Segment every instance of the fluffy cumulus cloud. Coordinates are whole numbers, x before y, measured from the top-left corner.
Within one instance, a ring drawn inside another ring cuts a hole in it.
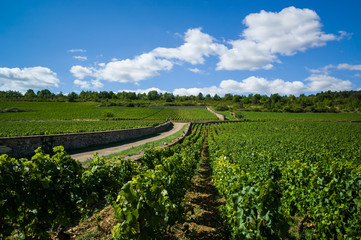
[[[106,64],[104,63],[98,64],[98,68],[92,67],[85,67],[78,65],[72,67],[70,71],[75,77],[81,80],[87,77],[93,77],[99,80],[106,80],[112,82],[117,82],[124,83],[131,82],[136,83],[139,81],[159,75],[158,71],[164,71],[169,70],[173,67],[173,63],[168,60],[164,59],[158,59],[151,53],[147,53],[137,56],[133,59],[118,60],[116,59]]]
[[[198,95],[198,93],[214,95],[215,94],[222,95],[227,93],[240,94],[251,93],[270,94],[274,93],[285,94],[299,94],[307,90],[307,88],[303,83],[299,81],[291,82],[287,82],[281,79],[271,80],[266,80],[268,79],[252,76],[239,82],[231,79],[229,80],[223,80],[218,87],[216,86],[209,87],[203,88],[191,88],[187,89],[183,88],[174,90],[174,95]]]
[[[252,76],[239,82],[232,80],[225,80],[221,82],[220,87],[225,90],[229,92],[242,93],[252,93],[269,94],[273,93],[286,94],[298,94],[305,91],[306,89],[305,85],[301,81],[288,82],[281,79],[269,80],[262,78]]]
[[[84,78],[89,76],[93,76],[96,71],[95,69],[81,66],[80,65],[76,65],[71,67],[70,71],[76,78],[80,79],[84,79]]]
[[[322,24],[320,22],[320,18],[315,11],[308,9],[298,9],[294,7],[288,7],[278,13],[262,11],[256,14],[251,14],[246,17],[243,22],[247,27],[242,34],[244,38],[255,42],[263,44],[273,53],[279,53],[285,55],[292,55],[299,51],[303,51],[311,47],[323,46],[327,41],[336,40],[337,36],[330,34],[326,34],[321,31]]]
[[[183,88],[175,89],[173,93],[176,95],[198,95],[199,93],[212,95],[216,94],[221,95],[228,93],[238,94],[257,93],[269,95],[277,93],[283,95],[291,95],[289,94],[297,95],[302,93],[324,91],[330,90],[335,91],[350,90],[355,86],[350,81],[339,79],[326,75],[321,75],[313,74],[304,81],[306,82],[296,81],[291,82],[282,80],[283,79],[268,80],[264,78],[252,76],[241,81],[237,81],[230,79],[221,81],[220,86],[216,86],[201,88]]]
[[[99,78],[113,82],[119,82],[124,83],[131,82],[135,82],[156,76],[157,76],[159,71],[164,71],[169,70],[174,66],[169,60],[156,58],[153,53],[146,53],[136,57],[133,59],[127,59],[119,61],[113,61],[106,64],[104,68],[98,71],[97,74]]]
[[[19,68],[0,68],[0,90],[6,91],[9,90],[16,90],[21,92],[25,92],[29,89],[43,89],[47,88],[58,87],[59,82],[60,82],[58,78],[56,73],[52,71],[49,68],[37,66],[39,67]]]
[[[308,91],[311,92],[325,91],[329,90],[334,91],[351,90],[354,86],[355,85],[351,82],[347,80],[343,80],[330,76],[326,74],[313,74],[307,78],[306,81],[309,81],[308,87]]]
[[[82,89],[95,89],[93,90],[99,89],[103,87],[103,83],[102,83],[98,80],[83,81],[83,80],[76,79],[73,83],[78,86]]]
[[[218,70],[252,70],[263,69],[267,70],[273,68],[275,63],[280,63],[279,56],[288,56],[293,55],[300,51],[304,51],[309,48],[317,47],[325,45],[328,41],[339,40],[348,34],[341,31],[339,36],[332,34],[326,34],[321,30],[322,26],[319,16],[313,10],[307,9],[300,9],[293,7],[289,7],[277,12],[267,12],[262,10],[261,12],[248,15],[243,21],[245,28],[239,39],[234,40],[230,40],[225,44],[221,44],[209,34],[202,32],[202,28],[192,28],[187,30],[184,35],[184,43],[177,47],[171,48],[159,47],[130,59],[113,59],[110,62],[98,64],[94,67],[73,66],[70,70],[77,79],[82,81],[86,77],[92,77],[98,80],[104,80],[113,82],[128,83],[135,83],[159,75],[161,71],[168,71],[172,69],[175,64],[179,64],[188,63],[193,65],[200,64],[204,64],[207,57],[214,56],[219,59],[216,68]],[[68,52],[86,52],[82,49],[72,49]],[[197,68],[189,68],[190,71],[197,72]]]
[[[340,38],[333,34],[327,34],[321,31],[322,24],[318,15],[313,10],[307,9],[300,9],[293,7],[288,7],[279,12],[267,12],[262,10],[260,13],[251,14],[246,17],[243,22],[246,27],[241,36],[241,39],[229,42],[233,47],[220,56],[220,61],[217,66],[217,70],[245,70],[268,69],[272,68],[272,62],[278,61],[277,55],[293,55],[299,51],[304,51],[309,48],[323,46],[327,41],[338,40],[344,36],[346,32],[341,32]]]
[[[230,41],[232,48],[226,51],[224,54],[220,55],[220,60],[217,66],[217,70],[256,70],[260,68],[268,70],[274,66],[271,63],[277,58],[271,54],[269,50],[265,45],[257,43],[253,41],[245,40],[237,40],[235,41]]]
[[[217,55],[221,54],[226,51],[226,47],[224,45],[216,43],[214,38],[207,34],[202,32],[200,27],[194,29],[190,29],[185,33],[184,44],[176,48],[164,48],[160,47],[153,50],[154,55],[158,57],[163,57],[169,59],[175,59],[191,63],[192,64],[203,64],[205,60],[204,57],[208,57],[211,55]]]

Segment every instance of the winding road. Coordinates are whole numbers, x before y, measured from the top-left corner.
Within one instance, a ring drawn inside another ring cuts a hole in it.
[[[114,153],[120,152],[129,149],[129,148],[138,146],[150,142],[165,138],[181,130],[187,123],[173,123],[173,127],[171,130],[164,132],[157,136],[125,144],[113,147],[105,148],[74,154],[70,155],[73,159],[77,159],[81,162],[83,162],[88,159],[93,157],[94,153],[98,151],[98,156],[105,156]]]

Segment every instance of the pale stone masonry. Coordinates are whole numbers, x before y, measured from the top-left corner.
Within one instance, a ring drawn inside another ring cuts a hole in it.
[[[155,127],[153,126],[139,128],[107,131],[84,133],[60,134],[51,135],[31,136],[18,137],[0,138],[0,145],[11,148],[11,151],[7,153],[9,156],[19,158],[33,155],[35,150],[40,146],[46,152],[51,152],[53,147],[62,145],[66,151],[80,149],[99,145],[103,145],[140,137],[164,131],[168,129],[173,125],[170,121]]]

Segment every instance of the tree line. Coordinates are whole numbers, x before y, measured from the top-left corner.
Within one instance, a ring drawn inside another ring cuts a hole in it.
[[[182,106],[202,106],[207,105],[214,106],[218,111],[237,110],[287,112],[361,112],[361,91],[329,91],[306,95],[302,94],[298,96],[290,95],[282,96],[278,94],[265,95],[257,94],[242,95],[232,94],[225,94],[223,97],[216,94],[212,97],[210,94],[204,95],[200,93],[196,96],[192,95],[188,96],[182,96],[154,91],[150,91],[147,93],[124,92],[102,91],[82,91],[79,93],[72,92],[68,94],[64,94],[61,92],[56,94],[47,89],[40,90],[36,92],[30,89],[24,94],[17,91],[0,91],[0,101],[40,101],[63,102],[98,102],[105,106],[116,106],[143,107],[155,105]]]

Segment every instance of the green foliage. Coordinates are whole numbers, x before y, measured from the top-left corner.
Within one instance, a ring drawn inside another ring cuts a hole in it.
[[[234,113],[235,117],[235,118],[239,119],[239,120],[244,118],[244,116],[241,111],[237,111]]]
[[[11,158],[6,155],[0,155],[0,185],[2,190],[0,194],[0,239],[6,239],[16,233],[20,239],[45,239],[49,238],[47,231],[52,227],[59,226],[65,226],[75,222],[85,213],[93,210],[95,204],[107,198],[110,202],[116,198],[116,194],[121,188],[126,181],[130,180],[133,173],[134,164],[124,160],[117,159],[107,162],[98,157],[91,165],[89,169],[84,169],[78,161],[73,159],[65,153],[64,148],[60,146],[54,148],[54,156],[45,155],[40,148],[36,150],[35,155],[29,160],[24,158],[20,159]]]
[[[102,116],[106,118],[110,118],[114,117],[114,113],[112,113],[112,112],[108,110],[105,110],[102,112]]]
[[[229,107],[225,105],[219,105],[217,106],[216,107],[216,111],[225,111],[229,110]]]
[[[361,121],[361,114],[353,113],[290,113],[282,112],[284,113],[272,112],[261,112],[241,111],[245,119],[258,121],[269,120],[277,121],[292,120],[318,121]]]
[[[146,170],[142,173],[136,176],[130,181],[124,185],[118,196],[116,203],[114,206],[119,223],[112,231],[114,239],[163,239],[164,234],[168,226],[183,220],[184,209],[182,202],[185,193],[190,184],[190,180],[193,175],[202,150],[204,138],[198,130],[193,135],[189,137],[180,145],[173,149],[157,149],[146,152],[142,160]]]
[[[83,186],[83,190],[87,198],[85,202],[86,206],[85,209],[91,209],[93,205],[94,205],[105,199],[109,202],[115,201],[117,196],[117,191],[122,188],[123,184],[129,181],[133,175],[135,170],[134,162],[130,160],[126,160],[114,158],[110,161],[106,161],[96,155],[94,159],[87,168],[82,175]]]
[[[0,156],[0,183],[3,190],[0,194],[0,208],[2,209],[0,219],[3,237],[9,236],[14,230],[14,224],[18,229],[22,236],[36,238],[45,238],[47,235],[46,230],[55,224],[65,225],[76,219],[80,216],[80,207],[76,204],[81,198],[81,177],[83,170],[80,163],[70,158],[70,156],[65,154],[62,147],[53,148],[55,153],[52,157],[45,155],[39,148],[35,153],[31,160],[10,158],[6,155]]]
[[[361,237],[361,219],[360,210],[361,196],[360,192],[361,186],[361,129],[360,125],[346,122],[278,122],[263,122],[225,123],[212,127],[212,134],[209,139],[209,147],[212,163],[214,183],[226,201],[221,208],[221,212],[231,231],[234,239],[280,239],[289,238],[288,227],[301,219],[300,226],[294,226],[299,232],[301,236],[313,239],[357,239]]]
[[[99,131],[116,130],[124,129],[135,128],[149,126],[155,126],[164,122],[156,120],[125,121],[105,121],[107,120],[99,121],[71,121],[66,121],[0,121],[0,137],[28,136],[37,135],[59,134],[66,133],[91,132]]]
[[[96,107],[100,104],[89,102],[0,102],[0,109],[9,109],[13,108],[22,109],[30,109],[34,111],[12,112],[0,112],[0,121],[29,120],[87,120],[85,121],[106,119],[111,117],[115,120],[153,120],[164,121],[170,118],[174,120],[214,120],[216,119],[215,115],[211,113],[204,108],[165,107],[134,107],[133,103],[130,103],[133,107]],[[109,116],[111,112],[114,116]]]

